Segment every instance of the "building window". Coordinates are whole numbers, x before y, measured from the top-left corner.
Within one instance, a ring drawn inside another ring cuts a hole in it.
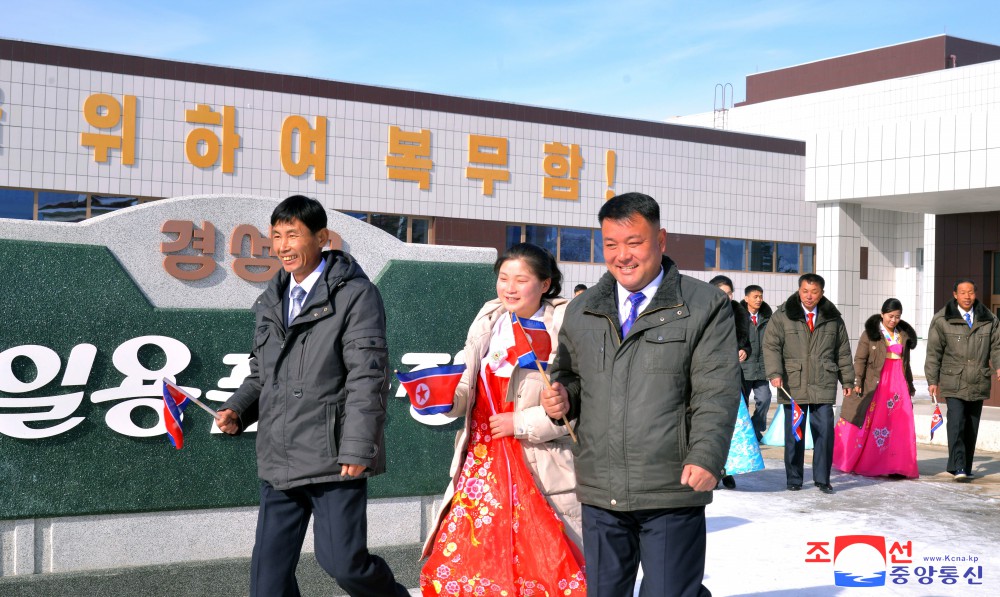
[[[719,253],[720,261],[719,269],[724,270],[745,271],[746,249],[746,241],[741,239],[720,239],[720,249]]]
[[[800,273],[815,273],[815,245],[801,245],[801,258]]]
[[[430,220],[422,218],[411,218],[411,235],[410,242],[416,244],[429,244],[430,240]]]
[[[522,227],[518,225],[508,225],[506,231],[506,248],[509,248],[521,242],[522,242]]]
[[[587,263],[591,262],[592,233],[590,229],[578,228],[559,228],[559,260],[565,262],[576,262]]]
[[[557,228],[552,226],[525,225],[525,241],[542,247],[550,251],[553,255],[557,255]]]
[[[716,239],[712,238],[705,239],[704,260],[705,270],[712,270],[717,269],[717,253],[718,243]]]
[[[750,241],[750,271],[757,272],[774,272],[774,248],[776,243],[769,241]]]
[[[799,259],[799,244],[783,243],[777,243],[777,273],[798,273],[800,268]]]
[[[431,244],[430,224],[431,220],[427,218],[413,217],[403,215],[383,214],[364,212],[342,211],[341,213],[370,224],[390,234],[401,241],[417,244]]]
[[[602,231],[596,228],[593,232],[593,263],[605,263],[603,248],[603,240]]]
[[[91,195],[90,200],[90,217],[94,217],[126,207],[134,206],[139,204],[139,199],[135,197],[117,197],[97,195]]]
[[[87,194],[75,194],[40,191],[38,195],[38,220],[65,222],[78,222],[87,219]]]
[[[28,220],[34,219],[34,192],[29,190],[13,189],[0,189],[0,218],[4,218]]]
[[[859,267],[859,279],[864,280],[868,280],[869,268],[868,247],[860,247],[859,256],[860,260]]]
[[[377,214],[371,214],[370,224],[386,232],[400,240],[406,243],[407,237],[408,218],[406,216]]]

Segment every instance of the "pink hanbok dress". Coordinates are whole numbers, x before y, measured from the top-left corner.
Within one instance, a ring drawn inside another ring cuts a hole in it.
[[[913,409],[903,368],[902,352],[903,346],[894,339],[887,348],[887,356],[881,372],[879,384],[860,429],[844,419],[838,419],[835,431],[833,466],[839,470],[869,476],[898,475],[916,479],[919,475],[917,464]]]

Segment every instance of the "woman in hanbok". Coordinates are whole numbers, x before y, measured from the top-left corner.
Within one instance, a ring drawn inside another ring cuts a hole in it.
[[[446,491],[435,529],[425,544],[423,555],[429,558],[421,570],[420,585],[423,595],[586,595],[581,528],[581,507],[575,496],[575,478],[570,437],[566,426],[553,424],[540,405],[540,390],[545,387],[544,372],[519,365],[513,339],[512,313],[525,323],[536,358],[543,363],[553,358],[567,301],[559,297],[562,276],[551,253],[527,242],[510,247],[495,263],[498,298],[485,303],[470,327],[464,352],[467,369],[456,391],[451,417],[465,416],[465,425],[459,432],[451,470],[452,480]]]
[[[840,419],[836,425],[833,464],[838,470],[869,476],[893,475],[914,478],[918,477],[913,409],[911,399],[915,392],[910,364],[910,351],[918,344],[914,329],[901,319],[902,306],[899,300],[890,297],[882,306],[881,313],[869,318],[858,344],[855,358],[856,386],[852,395],[845,398]]]

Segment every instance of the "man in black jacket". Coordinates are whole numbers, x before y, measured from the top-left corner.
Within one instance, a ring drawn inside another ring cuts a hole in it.
[[[717,287],[729,298],[733,312],[737,343],[739,361],[742,365],[753,353],[752,345],[750,341],[750,317],[745,308],[733,299],[734,286],[732,280],[724,275],[717,275],[708,282]],[[728,489],[735,489],[736,485],[734,477],[723,470],[722,485]],[[741,389],[746,385],[741,367],[740,373]],[[749,409],[748,397],[745,393],[742,398]]]
[[[321,203],[298,194],[282,201],[271,215],[272,254],[280,259],[283,267],[255,303],[256,323],[248,378],[218,412],[216,424],[224,433],[236,435],[253,422],[259,422],[256,441],[261,498],[251,567],[250,596],[299,596],[295,572],[310,517],[315,511],[314,536],[317,561],[351,596],[408,596],[383,560],[367,550],[367,478],[385,471],[385,456],[383,432],[389,383],[384,307],[378,290],[351,256],[339,251],[322,251],[328,242],[327,215]]]
[[[758,441],[763,437],[767,424],[767,417],[772,399],[771,387],[767,379],[763,358],[762,343],[767,324],[772,315],[772,309],[763,299],[763,289],[758,285],[750,285],[745,288],[745,297],[741,303],[750,317],[749,339],[752,349],[747,359],[741,362],[743,377],[743,390],[745,398],[749,399],[752,393],[755,405],[751,419]]]

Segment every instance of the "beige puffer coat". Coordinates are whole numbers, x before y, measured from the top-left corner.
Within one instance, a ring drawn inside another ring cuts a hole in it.
[[[564,523],[567,535],[582,549],[582,534],[581,507],[575,495],[576,484],[571,441],[566,427],[554,424],[545,413],[540,403],[540,394],[545,385],[539,372],[515,367],[508,388],[507,401],[515,401],[514,418],[515,437],[520,440],[525,458],[536,484]],[[447,416],[466,418],[463,427],[457,434],[453,459],[450,470],[451,480],[445,492],[434,528],[424,543],[423,558],[429,555],[440,525],[449,510],[454,493],[454,488],[464,464],[470,433],[471,415],[482,358],[487,355],[493,326],[501,317],[510,316],[496,298],[486,303],[477,315],[469,330],[464,351],[464,358],[467,368],[456,391],[453,409]],[[537,356],[551,362],[558,345],[558,335],[568,301],[560,298],[543,300],[544,313],[543,320],[552,342],[552,354]]]

